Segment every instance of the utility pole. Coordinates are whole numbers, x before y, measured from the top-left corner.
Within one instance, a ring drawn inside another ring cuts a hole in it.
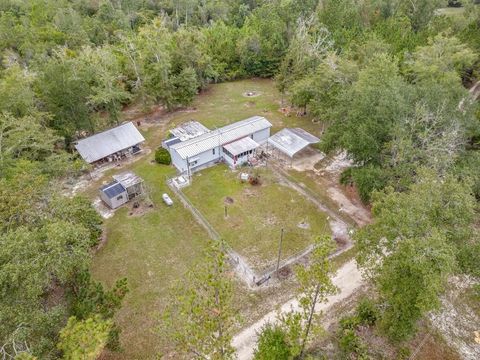
[[[277,275],[278,277],[279,263],[280,265],[281,252],[283,240],[284,233],[284,229],[282,227],[281,232],[279,245],[278,256],[276,270]]]

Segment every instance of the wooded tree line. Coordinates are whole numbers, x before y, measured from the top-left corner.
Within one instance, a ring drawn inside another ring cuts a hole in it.
[[[368,270],[377,291],[375,298],[382,310],[379,322],[393,339],[405,339],[414,332],[417,320],[437,305],[448,275],[461,272],[479,276],[480,252],[478,233],[474,229],[480,195],[479,106],[468,99],[467,87],[478,78],[480,43],[480,10],[470,1],[464,1],[465,13],[457,17],[436,16],[435,11],[445,1],[373,0],[358,1],[204,0],[4,0],[0,2],[0,334],[3,351],[14,356],[23,352],[45,359],[59,357],[74,358],[86,353],[95,355],[106,343],[115,348],[119,333],[111,319],[128,288],[122,279],[109,291],[91,279],[87,272],[91,250],[98,242],[101,222],[86,199],[68,199],[59,194],[58,180],[81,170],[83,165],[68,151],[74,139],[117,123],[123,106],[135,103],[147,108],[157,103],[170,110],[188,105],[196,94],[210,83],[254,76],[273,77],[290,103],[313,115],[323,129],[322,150],[329,152],[345,149],[356,165],[342,175],[342,182],[356,185],[364,201],[372,203],[375,223],[356,233],[360,263]],[[271,329],[273,339],[289,346],[285,353],[299,355],[299,318],[286,321],[289,333],[279,336],[279,329]],[[225,336],[212,344],[196,338],[195,347],[231,355]],[[201,331],[218,333],[218,318],[212,317]],[[176,328],[176,339],[183,349],[192,350],[188,339]],[[228,301],[228,286],[216,279],[207,293],[219,285]],[[89,349],[84,342],[86,333],[94,331],[96,340]],[[191,302],[212,304],[211,299],[191,298]],[[316,289],[315,280],[308,289]]]

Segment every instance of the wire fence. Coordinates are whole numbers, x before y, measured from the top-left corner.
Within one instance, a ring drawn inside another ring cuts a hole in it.
[[[251,287],[261,285],[270,279],[285,268],[290,266],[309,255],[314,250],[314,244],[289,256],[270,266],[258,273],[247,263],[244,258],[227,243],[223,242],[224,249],[232,264],[237,275]],[[167,183],[170,189],[175,193],[182,203],[192,214],[199,224],[203,226],[207,231],[211,239],[219,241],[223,238],[218,232],[210,223],[204,215],[195,207],[184,193],[180,189],[176,187],[172,179],[167,179]],[[313,192],[300,186],[283,171],[275,166],[276,173],[292,187],[306,196],[334,219],[348,226],[336,213],[319,202]],[[332,253],[330,257],[334,257],[347,250],[351,247],[351,243],[346,246]]]
[[[224,251],[225,251],[234,267],[235,271],[240,277],[243,280],[250,286],[257,284],[263,278],[258,275],[238,253],[225,242],[223,242]],[[184,194],[183,192],[174,185],[170,178],[167,182],[170,189],[175,193],[182,203],[192,214],[199,224],[203,226],[207,231],[211,239],[219,242],[222,238],[216,230],[205,217],[190,201]]]

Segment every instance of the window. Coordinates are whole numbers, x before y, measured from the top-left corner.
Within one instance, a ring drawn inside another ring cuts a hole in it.
[[[121,195],[117,197],[116,200],[122,200],[123,199],[123,195]]]
[[[212,149],[212,154],[215,155],[215,148]]]
[[[253,139],[253,134],[250,135],[251,139]]]

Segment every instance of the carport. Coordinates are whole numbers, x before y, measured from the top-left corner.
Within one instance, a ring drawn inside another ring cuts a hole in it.
[[[290,166],[295,155],[309,146],[317,143],[321,140],[317,137],[300,128],[285,128],[275,134],[268,139],[268,144],[272,146],[277,152],[277,157],[278,159],[281,153],[290,159]]]

